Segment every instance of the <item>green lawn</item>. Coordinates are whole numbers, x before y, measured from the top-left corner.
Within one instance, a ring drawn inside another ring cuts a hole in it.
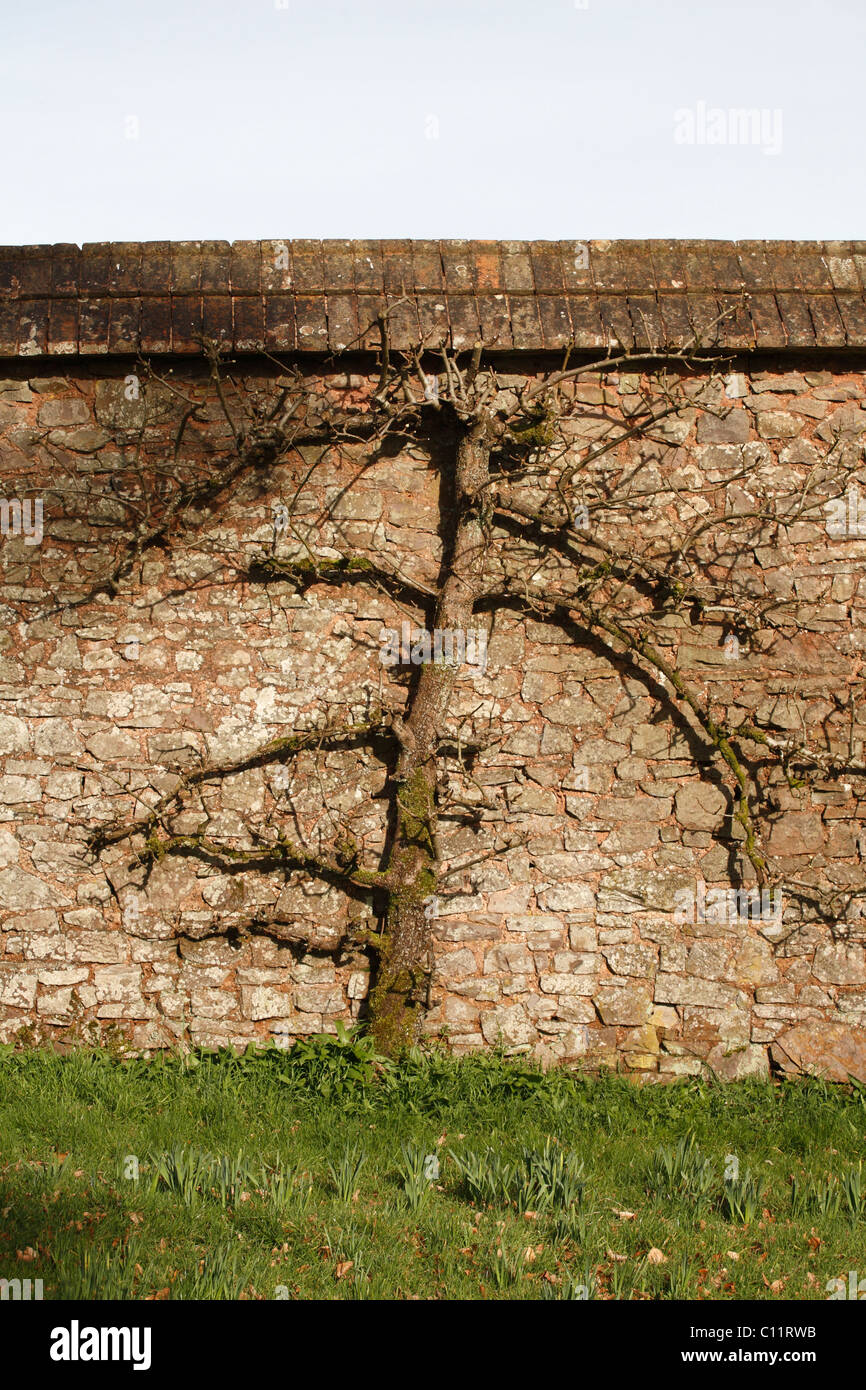
[[[638,1086],[624,1077],[537,1071],[497,1056],[454,1059],[419,1052],[392,1066],[373,1057],[364,1041],[322,1040],[241,1056],[226,1052],[133,1061],[97,1051],[0,1053],[0,1278],[42,1278],[45,1298],[502,1298],[827,1299],[826,1283],[856,1268],[866,1278],[866,1172],[860,1170],[866,1130],[866,1087],[835,1088],[816,1081],[720,1083],[690,1080],[669,1086]]]

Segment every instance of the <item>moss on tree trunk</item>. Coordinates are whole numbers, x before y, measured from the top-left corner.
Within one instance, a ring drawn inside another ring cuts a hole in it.
[[[371,1030],[381,1050],[393,1055],[419,1038],[429,989],[432,948],[432,929],[429,905],[439,883],[436,825],[437,758],[457,672],[455,666],[439,661],[423,665],[402,730],[402,747],[395,778],[396,802],[395,828],[385,870],[394,886],[388,892],[382,945],[370,1001]],[[487,539],[481,515],[489,476],[489,423],[484,415],[459,429],[455,453],[454,499],[449,554],[434,614],[434,628],[467,632],[473,622],[475,603],[481,592]]]

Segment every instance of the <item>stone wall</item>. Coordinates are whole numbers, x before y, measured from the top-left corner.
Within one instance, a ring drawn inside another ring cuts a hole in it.
[[[370,904],[298,875],[220,873],[199,857],[166,857],[146,876],[124,844],[95,859],[86,850],[87,831],[167,790],[182,768],[248,755],[275,735],[362,716],[382,691],[399,707],[406,685],[379,660],[382,627],[399,627],[408,611],[372,588],[252,582],[249,562],[274,544],[274,507],[294,495],[304,463],[240,484],[214,512],[192,518],[169,549],[152,548],[118,594],[64,607],[101,570],[114,542],[110,475],[143,437],[150,462],[171,451],[179,408],[170,391],[150,390],[148,412],[124,388],[135,363],[74,361],[8,364],[0,388],[0,454],[7,498],[45,495],[44,535],[38,545],[10,527],[0,543],[5,620],[0,657],[0,1040],[64,1039],[114,1027],[138,1047],[283,1041],[334,1027],[361,1014],[369,982],[365,954],[328,951],[349,915],[370,915]],[[861,778],[791,783],[778,771],[762,776],[762,833],[783,890],[759,915],[724,897],[741,865],[729,776],[669,687],[597,643],[503,609],[493,615],[485,672],[465,668],[454,711],[463,739],[487,743],[470,779],[453,759],[447,769],[451,789],[470,802],[485,796],[524,842],[471,867],[439,898],[429,1029],[456,1050],[495,1045],[586,1065],[618,1064],[646,1076],[669,1078],[710,1067],[725,1077],[818,1063],[832,1074],[863,1073],[866,1026],[866,925],[851,894],[864,886]],[[862,761],[866,722],[858,699],[866,639],[866,531],[797,518],[752,532],[755,501],[808,486],[831,449],[859,458],[866,424],[863,368],[849,361],[797,364],[743,358],[713,399],[724,417],[697,406],[663,425],[654,443],[632,444],[604,467],[629,476],[633,503],[603,517],[621,547],[710,513],[744,518],[731,528],[740,591],[779,602],[774,621],[740,642],[732,614],[673,619],[662,629],[666,652],[716,709]],[[364,455],[322,458],[306,489],[305,516],[321,546],[387,554],[413,578],[434,582],[438,557],[438,472],[420,448],[359,468]],[[203,790],[209,835],[239,845],[286,797],[310,842],[333,843],[337,821],[348,825],[373,862],[384,841],[384,766],[362,746],[244,770]],[[576,382],[588,409],[625,421],[640,378],[618,373]],[[253,907],[279,902],[281,915],[319,934],[316,951],[243,928]],[[190,438],[204,464],[226,444],[215,402]],[[442,827],[447,856],[490,848],[492,835],[455,823]],[[840,891],[838,917],[819,920],[797,893],[802,883]],[[252,394],[273,392],[278,368],[249,358],[242,370]],[[178,391],[199,387],[207,374],[197,362],[172,368]],[[575,422],[575,449],[599,434],[598,419]],[[374,379],[363,360],[350,382],[360,400]]]

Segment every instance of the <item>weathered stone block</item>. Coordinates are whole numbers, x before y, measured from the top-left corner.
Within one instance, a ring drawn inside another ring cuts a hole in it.
[[[658,947],[645,943],[628,943],[603,948],[602,953],[611,971],[618,975],[634,976],[643,979],[652,979],[656,971],[658,960]]]
[[[599,889],[597,904],[599,913],[632,913],[650,910],[655,911],[672,912],[677,905],[676,893],[680,891],[693,889],[694,883],[685,876],[674,872],[664,872],[628,867],[615,869],[603,876]]]
[[[539,890],[539,903],[543,909],[555,912],[559,911],[590,914],[594,907],[594,893],[588,884],[578,881],[568,883],[558,883],[551,887]]]
[[[34,778],[7,775],[0,777],[0,804],[9,805],[25,802],[34,802],[40,800],[42,795],[40,783]]]
[[[0,717],[0,756],[29,751],[31,742],[28,727],[24,720],[11,715],[3,714]]]
[[[728,799],[719,787],[706,781],[688,783],[677,791],[675,798],[676,817],[681,826],[689,830],[705,830],[712,831],[718,828],[728,807]]]
[[[738,1007],[745,999],[741,992],[729,985],[714,981],[677,975],[659,974],[655,982],[655,1002],[660,1004],[681,1005],[691,1004],[716,1006],[721,1009]]]
[[[528,1016],[522,1004],[516,1004],[509,1006],[502,1006],[485,1011],[481,1015],[481,1029],[484,1040],[489,1046],[503,1046],[507,1048],[526,1046],[536,1041],[538,1037],[537,1029]]]
[[[817,1020],[794,1027],[781,1033],[770,1047],[774,1060],[785,1072],[815,1075],[833,1081],[847,1081],[851,1077],[866,1084],[866,1030],[851,1027],[845,1024]]]
[[[824,982],[846,985],[856,985],[866,981],[866,952],[860,944],[826,943],[818,948],[815,954],[813,969],[816,978]]]
[[[0,963],[0,1004],[15,1009],[32,1009],[36,996],[37,984],[37,971],[12,964]]]
[[[652,994],[648,987],[635,985],[622,987],[600,987],[593,992],[593,1001],[604,1024],[611,1026],[642,1026],[648,1021],[652,1006]]]
[[[0,871],[0,908],[37,910],[50,907],[59,901],[64,902],[69,901],[41,879],[15,866],[11,866]]]
[[[95,966],[93,970],[93,984],[97,998],[102,1003],[119,1003],[131,1001],[140,995],[141,985],[141,966],[119,964],[112,966]]]

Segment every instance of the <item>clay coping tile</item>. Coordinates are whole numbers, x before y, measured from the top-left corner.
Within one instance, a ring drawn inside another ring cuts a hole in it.
[[[218,241],[99,243],[0,247],[0,304],[4,305],[1,355],[194,351],[200,330],[231,342],[237,351],[256,351],[260,345],[305,351],[342,350],[376,317],[377,300],[405,300],[394,313],[401,343],[408,344],[416,322],[425,334],[433,327],[459,345],[480,335],[501,349],[550,350],[571,342],[578,348],[616,337],[625,347],[677,347],[684,341],[686,324],[705,317],[712,304],[744,299],[735,316],[723,321],[713,339],[729,347],[862,347],[866,314],[866,243],[845,241],[603,240],[571,241],[274,239],[231,243]]]

